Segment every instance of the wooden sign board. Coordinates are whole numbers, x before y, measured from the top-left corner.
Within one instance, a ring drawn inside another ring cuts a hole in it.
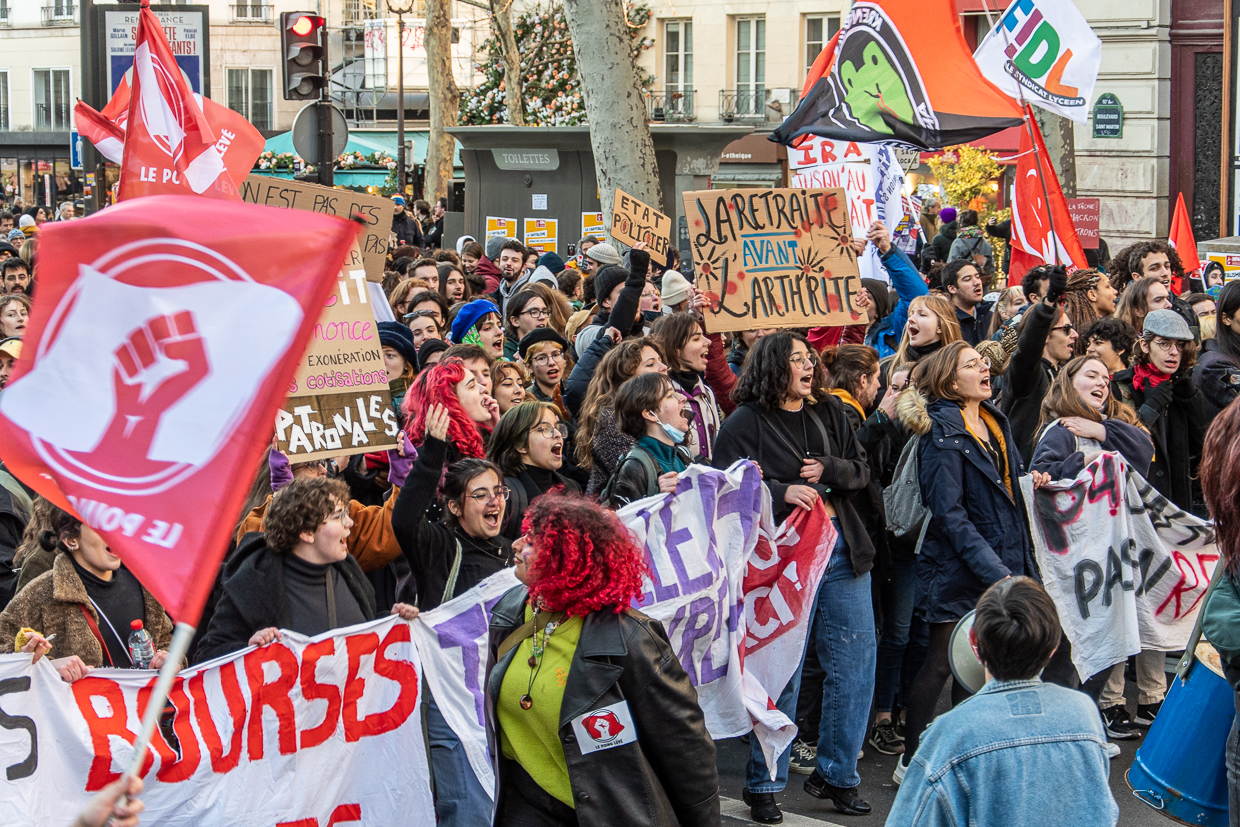
[[[359,217],[364,226],[359,242],[367,280],[382,283],[395,204],[389,199],[350,191],[273,177],[250,174],[242,183],[241,194],[244,201],[263,205],[307,210],[347,218]]]
[[[653,259],[660,262],[667,262],[672,222],[669,217],[617,188],[613,200],[610,234],[616,240],[631,246],[644,241]]]
[[[861,285],[850,225],[847,197],[843,189],[739,189],[686,192],[683,196],[698,289],[706,292],[713,304],[703,314],[708,332],[740,331],[761,328],[797,328],[856,324],[866,317],[855,301]]]
[[[392,405],[376,322],[368,294],[366,274],[359,246],[355,244],[340,274],[337,291],[330,295],[291,383],[288,396],[277,413],[276,431],[279,447],[293,463],[394,448],[398,445],[399,427]]]

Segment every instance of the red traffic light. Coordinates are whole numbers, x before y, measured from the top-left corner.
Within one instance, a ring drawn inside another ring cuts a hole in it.
[[[291,27],[292,32],[300,36],[304,36],[308,34],[313,30],[315,23],[311,16],[303,15],[298,17]]]

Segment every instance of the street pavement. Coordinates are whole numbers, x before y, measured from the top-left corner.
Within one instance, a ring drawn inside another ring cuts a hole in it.
[[[838,812],[830,802],[813,798],[804,792],[803,785],[808,776],[791,775],[787,789],[776,797],[785,814],[785,827],[823,827],[828,824],[843,827],[883,827],[898,790],[891,777],[897,757],[879,754],[867,744],[864,757],[859,763],[862,796],[874,807],[872,814],[865,817],[846,816]],[[744,772],[749,746],[738,738],[716,742],[724,827],[751,823],[749,809],[741,800],[744,783]],[[1122,753],[1111,761],[1110,781],[1112,793],[1119,806],[1118,824],[1124,827],[1170,827],[1174,823],[1134,797],[1124,778],[1141,743],[1140,739],[1118,742]]]

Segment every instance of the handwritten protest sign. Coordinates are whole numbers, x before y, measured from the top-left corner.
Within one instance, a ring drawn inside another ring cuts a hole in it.
[[[1068,209],[1077,235],[1083,249],[1099,249],[1100,203],[1100,198],[1076,198],[1067,200]]]
[[[847,208],[847,199],[843,189],[736,189],[687,192],[683,195],[698,286],[713,302],[704,315],[708,332],[738,331],[757,328],[853,325],[865,316],[855,301],[861,286]]]
[[[672,223],[670,218],[664,214],[617,188],[614,195],[610,234],[615,239],[630,246],[644,241],[652,257],[657,261],[666,261]]]
[[[168,728],[156,728],[144,770],[142,823],[182,827],[222,827],[241,824],[295,827],[351,823],[383,825],[433,825],[435,821],[420,709],[420,662],[407,621],[393,618],[331,631],[313,639],[288,631],[268,647],[251,648],[181,672],[172,685],[169,704],[175,711]],[[128,762],[155,673],[125,669],[97,669],[71,684],[62,681],[47,657],[32,665],[30,655],[0,655],[0,691],[7,728],[0,728],[0,748],[8,779],[0,788],[0,824],[70,825],[94,793],[117,778]]]
[[[394,205],[390,200],[374,196],[312,184],[260,175],[248,175],[242,183],[241,196],[244,201],[263,205],[307,210],[347,218],[357,217],[365,224],[359,243],[367,280],[374,282],[382,282],[392,223]]]
[[[335,456],[363,453],[396,447],[399,426],[391,402],[389,387],[360,253],[355,244],[340,274],[337,291],[330,296],[289,388],[289,395],[276,416],[276,434],[280,448],[295,463]]]

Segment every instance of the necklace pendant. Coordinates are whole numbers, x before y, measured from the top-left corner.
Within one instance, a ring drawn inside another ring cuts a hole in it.
[[[536,667],[538,662],[535,656],[531,655],[527,661],[528,665],[532,668]]]
[[[524,694],[518,702],[523,710],[528,710],[532,708],[533,704],[533,700],[529,694]]]

